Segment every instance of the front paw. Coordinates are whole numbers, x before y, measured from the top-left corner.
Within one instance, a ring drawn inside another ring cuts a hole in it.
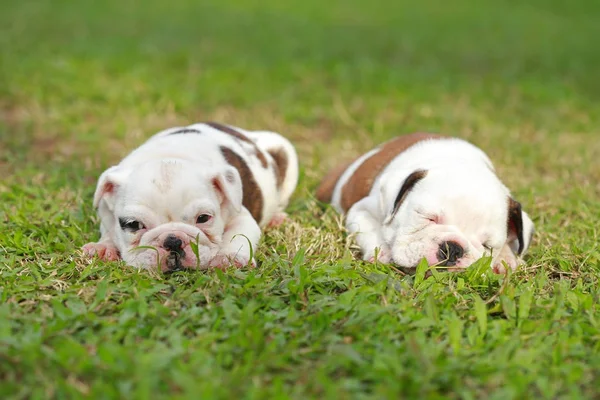
[[[365,254],[364,260],[373,263],[377,262],[385,264],[390,263],[392,258],[391,255],[391,251],[386,247],[382,247],[380,248],[376,248],[375,251],[369,254]]]
[[[521,261],[517,256],[515,256],[508,246],[505,246],[498,255],[498,258],[494,262],[492,267],[493,271],[497,274],[506,274],[506,267],[510,268],[514,272],[517,268]]]
[[[278,227],[282,224],[284,223],[287,218],[287,214],[284,212],[279,212],[275,214],[274,214],[270,221],[268,223],[268,227],[273,228]]]
[[[249,265],[256,268],[256,263],[254,259],[250,260],[249,261],[249,257],[243,256],[238,254],[234,255],[222,254],[217,254],[211,261],[209,265],[211,267],[225,269],[228,267],[233,266],[237,268],[241,268]]]
[[[91,258],[95,256],[102,260],[107,261],[116,261],[120,259],[120,255],[119,251],[114,244],[110,241],[103,241],[99,242],[92,242],[85,244],[82,248],[83,253]]]
[[[506,267],[510,268],[512,272],[516,271],[517,268],[519,264],[519,260],[518,259],[514,257],[510,257],[509,259],[502,259],[498,260],[494,263],[492,268],[494,273],[503,275],[506,274],[507,269]]]

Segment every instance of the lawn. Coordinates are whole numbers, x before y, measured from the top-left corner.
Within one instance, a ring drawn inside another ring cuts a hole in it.
[[[593,0],[380,1],[178,0],[171,1],[5,0],[0,8],[0,398],[12,398],[414,398],[600,398],[600,248],[600,68],[600,2]],[[257,252],[258,269],[161,274],[83,258],[78,248],[100,235],[91,200],[98,175],[158,129],[212,119],[249,128],[277,130],[294,140],[302,160],[301,181],[288,210],[292,218],[280,228],[267,231]],[[341,218],[315,200],[312,192],[327,169],[395,135],[419,130],[445,133],[465,138],[482,147],[496,164],[499,174],[536,223],[537,231],[525,266],[507,278],[490,273],[484,260],[464,273],[402,276],[389,266],[358,262],[352,240],[343,232]]]

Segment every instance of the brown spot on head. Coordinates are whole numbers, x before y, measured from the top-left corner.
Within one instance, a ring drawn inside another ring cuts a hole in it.
[[[269,149],[268,152],[274,160],[274,166],[273,164],[274,171],[276,178],[277,188],[280,189],[285,179],[289,163],[287,155],[283,148],[276,149]]]
[[[258,147],[255,142],[242,133],[233,128],[232,127],[215,122],[206,122],[206,125],[208,125],[215,129],[216,129],[233,137],[242,142],[249,144],[253,147],[255,155],[259,160],[263,168],[268,168],[268,163],[266,157],[263,153]]]
[[[341,194],[341,206],[344,211],[348,211],[351,206],[365,197],[368,196],[376,179],[385,168],[394,158],[414,145],[425,140],[440,139],[444,137],[438,135],[423,133],[412,134],[398,137],[387,142],[380,146],[378,151],[362,162],[362,163],[344,185]]]
[[[392,210],[390,216],[386,218],[386,223],[389,223],[393,218],[404,201],[415,185],[427,175],[427,170],[416,170],[407,177],[404,182],[394,202]]]
[[[257,223],[261,224],[263,209],[263,197],[262,192],[253,174],[243,158],[227,147],[221,146],[220,149],[222,154],[227,162],[237,170],[241,178],[242,183],[243,195],[242,204],[246,207],[257,222]]]

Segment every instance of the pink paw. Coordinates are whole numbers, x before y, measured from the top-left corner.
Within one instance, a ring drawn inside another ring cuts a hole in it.
[[[497,274],[504,275],[506,272],[506,270],[503,264],[501,263],[495,263],[492,268],[493,272]]]
[[[373,263],[377,261],[377,262],[381,263],[386,264],[391,262],[391,253],[389,250],[383,249],[379,249],[379,251],[376,251],[374,255],[368,258],[367,262]]]
[[[516,262],[512,262],[504,260],[497,260],[499,261],[495,262],[492,268],[493,272],[497,274],[503,275],[507,273],[506,266],[508,266],[513,272],[516,270],[517,266]]]
[[[271,219],[268,224],[269,227],[277,227],[281,225],[287,218],[287,214],[283,212],[279,212],[274,215]]]
[[[120,254],[117,248],[110,242],[92,242],[85,244],[82,248],[84,254],[90,257],[94,257],[95,256],[102,260],[107,261],[115,261],[120,259]]]
[[[211,267],[225,269],[230,266],[233,266],[237,268],[241,268],[246,266],[250,264],[251,267],[256,267],[256,263],[254,259],[249,262],[247,257],[237,256],[231,256],[220,254],[216,255],[211,261],[209,265]]]

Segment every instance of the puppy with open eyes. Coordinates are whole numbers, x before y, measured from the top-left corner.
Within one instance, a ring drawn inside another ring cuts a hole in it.
[[[381,262],[391,262],[409,271],[413,270],[424,257],[429,264],[445,267],[451,271],[463,270],[484,255],[492,255],[492,267],[496,273],[505,273],[505,264],[514,271],[529,246],[534,229],[532,221],[496,175],[492,163],[483,151],[464,140],[424,133],[397,137],[368,152],[354,161],[333,170],[322,181],[317,191],[317,198],[323,202],[330,202],[337,211],[346,214],[346,227],[350,233],[354,233],[364,259],[373,262],[376,255]]]
[[[298,181],[298,163],[296,151],[289,141],[277,133],[262,131],[249,131],[216,123],[201,123],[189,126],[167,129],[156,134],[122,160],[119,164],[108,169],[100,176],[93,200],[100,219],[101,240],[83,246],[84,253],[106,260],[122,259],[130,265],[143,268],[159,265],[163,272],[186,268],[224,267],[231,265],[242,266],[251,262],[251,246],[255,249],[261,234],[261,227],[280,224],[285,218],[285,209]]]

